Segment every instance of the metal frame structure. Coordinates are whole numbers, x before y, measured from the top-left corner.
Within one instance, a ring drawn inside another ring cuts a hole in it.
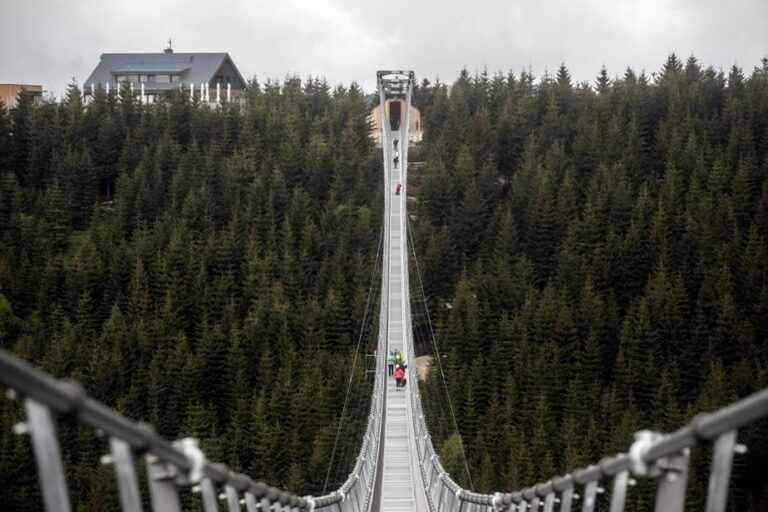
[[[200,492],[204,512],[242,511],[296,512],[300,511],[353,512],[411,510],[441,512],[573,512],[579,499],[581,512],[594,512],[598,494],[609,488],[610,512],[623,512],[630,487],[636,479],[654,479],[656,484],[655,512],[684,512],[690,451],[701,444],[713,447],[705,512],[725,511],[734,456],[747,450],[737,442],[738,429],[768,415],[768,388],[711,414],[700,414],[680,429],[667,435],[648,431],[639,431],[627,452],[512,493],[479,494],[460,487],[444,469],[431,440],[423,412],[416,371],[412,364],[408,366],[404,408],[410,458],[413,470],[407,482],[419,488],[412,504],[387,505],[384,489],[385,433],[388,421],[386,362],[392,326],[397,326],[396,340],[401,343],[408,361],[415,361],[410,303],[408,260],[407,184],[409,114],[415,75],[410,71],[378,71],[377,81],[380,100],[385,194],[381,297],[375,380],[367,426],[355,467],[339,489],[325,496],[303,498],[259,482],[224,465],[208,461],[194,438],[168,442],[157,435],[149,425],[133,422],[91,398],[75,383],[57,380],[0,348],[0,382],[8,387],[8,397],[22,400],[26,420],[13,426],[15,434],[30,436],[46,512],[72,512],[57,432],[58,422],[68,416],[108,438],[109,452],[102,457],[102,464],[114,466],[122,511],[137,512],[142,510],[135,460],[136,455],[145,460],[152,511],[179,512],[181,491]],[[387,96],[403,99],[405,106],[398,132],[392,134],[385,107]],[[391,139],[399,141],[399,169],[394,165]],[[401,184],[400,197],[392,191],[395,179]],[[396,280],[397,288],[390,287],[391,278]]]

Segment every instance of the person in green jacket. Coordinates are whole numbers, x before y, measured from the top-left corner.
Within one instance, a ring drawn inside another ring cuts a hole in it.
[[[390,351],[388,356],[387,358],[387,362],[388,376],[392,376],[393,375],[395,360],[395,356],[394,351]]]

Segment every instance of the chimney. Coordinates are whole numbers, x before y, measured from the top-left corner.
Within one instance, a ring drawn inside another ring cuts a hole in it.
[[[164,49],[164,54],[173,54],[172,43],[171,39],[169,38],[168,42],[168,46]]]

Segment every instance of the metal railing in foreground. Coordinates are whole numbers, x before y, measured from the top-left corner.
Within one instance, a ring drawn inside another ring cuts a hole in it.
[[[204,512],[218,512],[219,501],[225,501],[228,512],[240,511],[243,504],[248,512],[264,511],[285,512],[309,511],[360,512],[368,510],[375,485],[380,445],[385,381],[383,348],[386,338],[385,313],[380,315],[379,338],[374,387],[367,427],[355,466],[347,479],[338,490],[320,497],[301,497],[252,480],[249,476],[231,471],[226,465],[207,461],[196,440],[191,438],[168,442],[155,433],[150,425],[133,422],[101,403],[88,397],[83,389],[74,382],[58,380],[0,348],[0,384],[7,386],[9,397],[22,399],[27,419],[13,427],[16,434],[30,434],[45,510],[49,512],[68,512],[72,511],[57,432],[58,420],[65,416],[73,417],[80,423],[91,427],[100,435],[108,437],[110,452],[101,458],[102,463],[114,465],[121,507],[123,511],[140,512],[142,503],[133,455],[143,455],[146,463],[151,504],[153,511],[176,512],[181,510],[180,492],[185,490],[200,493]]]
[[[243,504],[248,512],[265,511],[296,512],[317,509],[311,497],[303,498],[253,480],[246,475],[231,471],[226,465],[207,461],[195,438],[187,438],[171,443],[158,436],[149,425],[133,422],[104,405],[88,397],[80,386],[71,382],[57,380],[0,348],[0,382],[9,388],[9,397],[23,400],[26,420],[13,426],[15,434],[30,434],[45,510],[49,512],[68,512],[72,511],[57,432],[58,420],[64,416],[72,416],[80,423],[93,428],[98,434],[108,437],[110,451],[101,458],[102,463],[114,465],[121,509],[130,512],[141,512],[142,506],[134,455],[144,456],[146,464],[151,507],[154,511],[181,512],[180,491],[199,492],[205,512],[218,512],[220,500],[226,504],[225,509],[230,512],[240,511]]]
[[[647,431],[636,432],[634,442],[626,453],[604,458],[597,463],[512,493],[478,494],[460,487],[444,469],[432,443],[425,421],[418,384],[411,387],[411,411],[417,437],[417,451],[428,498],[432,512],[571,512],[576,510],[575,503],[580,500],[580,512],[594,512],[598,493],[607,492],[601,484],[610,480],[610,512],[624,512],[629,488],[640,479],[654,479],[656,484],[655,512],[684,512],[685,506],[687,479],[691,448],[711,445],[712,451],[706,500],[706,512],[724,512],[726,507],[734,455],[745,452],[746,447],[736,442],[738,430],[768,415],[768,388],[712,413],[699,414],[685,426],[669,434]],[[414,365],[408,365],[408,378],[416,384],[418,378]],[[408,360],[415,361],[413,343],[408,342]],[[407,333],[412,334],[411,317],[408,313]]]
[[[442,467],[423,422],[423,416],[419,415],[416,426],[419,437],[418,450],[428,494],[432,500],[433,510],[471,512],[479,511],[538,512],[572,512],[576,500],[581,500],[580,512],[593,512],[598,494],[604,492],[602,483],[610,480],[610,512],[624,511],[628,489],[638,478],[654,478],[657,486],[655,501],[655,512],[682,512],[685,508],[688,467],[691,448],[703,444],[712,444],[712,456],[706,502],[706,512],[723,512],[726,506],[734,454],[743,453],[746,447],[737,443],[738,429],[768,415],[768,388],[716,412],[697,416],[686,426],[670,434],[641,431],[627,453],[605,458],[598,463],[519,491],[510,493],[478,494],[461,488]],[[420,403],[414,399],[414,411],[421,411]]]
[[[737,430],[768,415],[768,388],[712,413],[700,414],[685,426],[669,434],[641,431],[635,435],[635,441],[627,453],[605,458],[598,463],[525,489],[508,494],[498,494],[494,497],[497,510],[521,512],[525,510],[553,512],[555,503],[559,503],[559,512],[570,512],[579,490],[582,502],[581,512],[594,511],[598,492],[602,492],[601,482],[610,481],[610,512],[622,512],[624,508],[629,485],[637,478],[652,478],[656,480],[655,512],[682,512],[685,507],[687,479],[691,449],[701,444],[710,444],[712,448],[706,503],[706,512],[723,512],[726,507],[734,455],[745,451],[746,447],[737,443]]]
[[[424,421],[420,399],[414,395],[412,408],[419,440],[418,449],[427,493],[432,502],[433,510],[469,512],[487,511],[526,512],[570,512],[576,510],[575,501],[581,500],[579,509],[583,512],[594,512],[598,493],[605,493],[604,482],[610,482],[610,512],[620,512],[624,510],[629,487],[639,479],[654,479],[656,484],[655,512],[681,512],[685,510],[687,479],[691,448],[710,444],[712,449],[705,512],[724,512],[726,507],[734,455],[745,452],[746,447],[737,442],[737,433],[739,429],[768,415],[768,388],[715,412],[697,415],[689,424],[670,434],[642,431],[635,434],[635,440],[627,453],[605,458],[595,464],[512,493],[479,494],[460,488],[443,468],[433,446]],[[415,372],[410,372],[409,378],[416,378]],[[413,393],[418,393],[418,387],[414,386]]]

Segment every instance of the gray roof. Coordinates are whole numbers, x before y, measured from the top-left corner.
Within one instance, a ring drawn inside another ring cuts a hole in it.
[[[109,83],[115,85],[115,74],[142,73],[152,74],[163,73],[170,73],[179,74],[183,84],[207,82],[212,81],[218,70],[228,61],[234,70],[243,88],[247,85],[228,53],[106,53],[101,55],[100,62],[85,82],[85,88],[89,88],[91,84],[96,85]],[[156,85],[161,87],[165,84],[153,84],[153,89]],[[174,86],[179,87],[177,82]]]

